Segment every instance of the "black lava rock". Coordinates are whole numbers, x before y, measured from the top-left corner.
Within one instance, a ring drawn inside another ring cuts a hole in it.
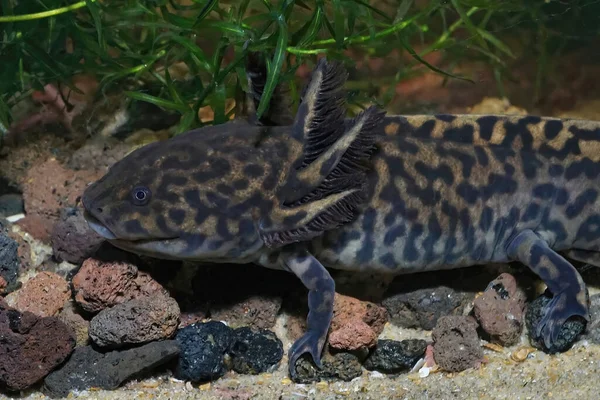
[[[546,292],[531,302],[527,308],[525,319],[530,341],[533,346],[547,353],[551,354],[566,351],[575,343],[579,335],[585,331],[587,323],[581,318],[572,318],[566,321],[561,328],[556,344],[548,348],[541,337],[535,337],[535,331],[539,322],[544,317],[545,306],[552,300],[552,295],[547,289]]]
[[[107,353],[101,353],[96,351],[90,346],[76,348],[67,363],[60,369],[49,374],[44,381],[44,392],[53,397],[66,397],[72,390],[83,390],[93,387],[97,387],[107,390],[115,389],[128,379],[153,370],[177,356],[179,349],[176,341],[169,340],[150,343],[140,347],[122,351],[114,351]]]
[[[175,336],[181,350],[179,359],[174,374],[179,379],[195,382],[202,381],[208,381],[217,379],[224,375],[227,371],[224,358],[233,338],[233,332],[231,328],[221,322],[215,321],[211,321],[204,323],[196,323],[179,330]]]
[[[280,339],[272,331],[265,329],[252,329],[248,327],[244,327],[234,330],[228,353],[231,357],[232,369],[237,372],[243,374],[257,374],[266,372],[276,367],[283,357],[283,345]]]
[[[411,339],[402,341],[386,340],[378,340],[376,347],[372,350],[362,366],[369,370],[375,370],[389,374],[402,372],[411,369],[424,354],[427,346],[427,341],[419,339]]]
[[[7,293],[17,289],[18,285],[17,281],[20,264],[18,253],[18,243],[4,234],[0,233],[0,275],[6,283],[5,293]],[[2,292],[2,288],[0,288],[0,292]]]
[[[349,381],[362,375],[362,367],[357,356],[350,353],[341,352],[333,355],[325,352],[322,358],[323,369],[320,370],[315,367],[314,363],[305,356],[303,356],[297,361],[292,373],[291,379],[297,383],[310,383],[325,380],[332,381],[336,380]]]
[[[0,216],[8,217],[11,216],[24,213],[24,203],[21,194],[10,194],[0,195]]]
[[[460,314],[465,304],[473,297],[472,294],[459,292],[451,288],[444,286],[429,288],[423,288],[393,295],[383,300],[382,304],[387,310],[390,316],[390,322],[395,325],[407,328],[421,328],[425,330],[432,330],[441,316]]]

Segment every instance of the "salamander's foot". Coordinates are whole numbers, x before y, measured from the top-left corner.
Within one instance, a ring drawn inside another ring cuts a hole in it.
[[[541,341],[548,351],[552,353],[563,351],[567,349],[575,341],[577,336],[585,329],[586,324],[589,320],[589,311],[587,303],[583,302],[574,294],[564,292],[553,296],[541,310],[541,318],[531,333],[535,339]]]
[[[288,353],[289,364],[289,370],[290,376],[294,376],[294,369],[299,358],[304,354],[309,353],[316,366],[320,369],[322,368],[321,356],[322,348],[326,338],[327,330],[324,334],[320,334],[316,331],[311,331],[309,330],[293,344]]]

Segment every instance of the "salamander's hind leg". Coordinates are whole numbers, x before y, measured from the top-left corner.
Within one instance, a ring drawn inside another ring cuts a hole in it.
[[[308,299],[309,311],[307,318],[307,332],[293,344],[288,353],[290,375],[293,375],[293,370],[299,357],[305,353],[309,353],[317,366],[321,368],[321,355],[326,339],[332,318],[335,289],[335,284],[328,271],[307,251],[301,250],[286,256],[284,262],[288,269],[301,279],[302,283],[309,289]]]
[[[544,281],[553,295],[552,300],[547,304],[544,317],[540,321],[533,335],[537,338],[542,338],[546,347],[551,349],[557,341],[562,325],[572,317],[580,317],[589,322],[589,298],[586,286],[577,270],[564,258],[549,247],[547,243],[531,230],[527,230],[518,234],[507,246],[507,253],[509,257],[526,265]]]

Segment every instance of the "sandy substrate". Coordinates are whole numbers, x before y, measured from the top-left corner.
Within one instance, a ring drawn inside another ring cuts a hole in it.
[[[156,374],[151,378],[131,381],[115,391],[89,390],[73,393],[68,398],[96,399],[288,399],[508,399],[597,399],[600,392],[600,346],[580,340],[568,352],[557,355],[548,355],[529,347],[527,337],[523,334],[520,343],[512,347],[493,350],[485,348],[486,363],[479,368],[456,373],[433,372],[422,379],[417,372],[391,376],[365,370],[362,376],[349,382],[320,382],[312,384],[295,384],[288,379],[286,370],[287,354],[278,369],[272,373],[254,376],[238,374],[231,372],[215,382],[200,385],[175,380],[168,371]],[[415,338],[430,339],[430,332],[396,328],[388,323],[380,338],[398,339]],[[286,316],[282,315],[278,320],[275,331],[283,340],[286,353],[291,344],[285,337],[283,326]],[[37,391],[23,394],[22,399],[40,399],[49,398]],[[526,354],[531,351],[523,361],[514,361]]]

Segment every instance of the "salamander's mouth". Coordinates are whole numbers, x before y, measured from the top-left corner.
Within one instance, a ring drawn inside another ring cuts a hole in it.
[[[95,231],[99,235],[105,239],[110,240],[116,240],[118,239],[116,235],[94,216],[86,210],[84,210],[84,217],[91,229]]]

